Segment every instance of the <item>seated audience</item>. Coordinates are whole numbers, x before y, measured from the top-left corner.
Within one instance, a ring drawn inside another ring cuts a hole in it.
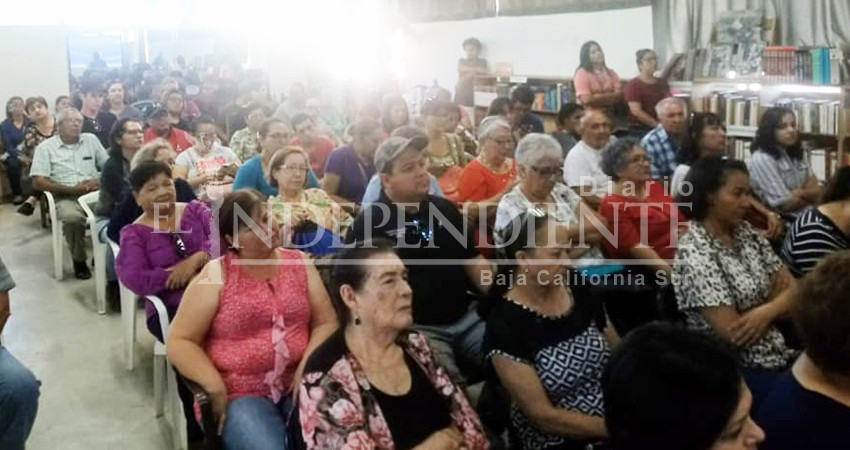
[[[259,153],[259,149],[260,145],[258,139],[259,128],[268,115],[264,106],[260,104],[251,104],[245,110],[245,119],[246,127],[238,130],[234,132],[229,142],[230,147],[239,159],[244,162]]]
[[[580,121],[584,113],[584,107],[575,103],[572,102],[564,104],[560,107],[556,121],[556,130],[550,134],[558,141],[561,146],[563,154],[564,159],[569,152],[578,142],[581,138],[579,130]]]
[[[287,146],[292,136],[291,128],[282,119],[270,118],[263,122],[258,131],[260,153],[245,161],[238,170],[234,179],[232,189],[255,189],[267,196],[276,195],[278,191],[268,183],[269,163],[272,156],[279,150]],[[312,170],[308,174],[307,188],[320,188],[318,180]]]
[[[534,93],[528,85],[519,85],[511,92],[510,104],[508,118],[512,125],[516,142],[529,133],[544,133],[544,128],[542,120],[530,111],[534,102]]]
[[[353,139],[351,144],[335,149],[329,156],[324,169],[324,177],[322,181],[322,186],[326,193],[337,201],[344,204],[350,203],[355,204],[360,202],[366,190],[367,184],[374,174],[374,153],[381,141],[381,124],[375,119],[366,118],[356,122],[352,128]]]
[[[346,243],[372,238],[392,239],[399,247],[399,256],[405,261],[437,260],[442,263],[428,264],[411,263],[408,267],[408,280],[413,290],[413,319],[417,329],[429,337],[441,362],[456,381],[462,380],[461,367],[469,374],[482,367],[483,363],[480,347],[485,325],[473,307],[468,289],[483,291],[482,278],[490,269],[489,264],[476,250],[471,233],[466,232],[467,223],[454,204],[445,199],[428,194],[429,179],[424,151],[428,142],[427,138],[419,136],[413,138],[391,137],[379,146],[375,156],[375,165],[383,187],[379,200],[360,211],[346,237]],[[462,239],[458,241],[458,233],[462,233]]]
[[[679,310],[684,314],[687,327],[694,330],[714,333],[736,345],[746,382],[753,393],[756,406],[763,399],[780,373],[786,369],[795,355],[775,325],[776,320],[788,316],[790,301],[796,282],[764,237],[743,220],[753,202],[749,195],[749,179],[746,167],[742,162],[717,158],[703,158],[694,163],[685,181],[693,186],[691,194],[682,196],[680,201],[692,205],[690,228],[680,239],[673,271],[673,283]]]
[[[317,348],[307,361],[300,383],[298,413],[304,445],[298,447],[309,449],[344,448],[448,448],[487,449],[488,443],[478,418],[460,386],[448,377],[425,336],[411,329],[413,292],[407,281],[407,270],[388,241],[376,240],[346,249],[336,257],[331,279],[331,297],[341,328]],[[354,406],[344,413],[350,420],[340,420],[339,402]]]
[[[54,135],[56,131],[56,118],[51,114],[46,100],[42,97],[29,97],[25,105],[25,109],[31,122],[24,130],[24,139],[21,144],[21,151],[17,154],[22,166],[22,176],[32,176],[29,172],[36,148],[40,143]],[[36,204],[41,196],[41,192],[33,190],[23,204],[18,208],[17,212],[26,216],[32,215]]]
[[[622,138],[605,147],[600,163],[602,170],[612,178],[611,192],[602,199],[599,211],[610,225],[613,239],[605,239],[602,243],[608,257],[620,260],[640,260],[633,272],[643,274],[648,281],[645,285],[646,289],[628,296],[621,295],[606,295],[605,305],[619,333],[625,334],[635,327],[659,318],[660,311],[656,296],[664,280],[669,280],[672,271],[671,264],[676,252],[677,233],[687,230],[686,220],[679,214],[679,209],[665,192],[664,186],[650,178],[650,163],[646,152],[635,138]]]
[[[127,97],[125,92],[124,85],[119,81],[112,81],[107,84],[106,97],[106,101],[103,108],[119,120],[126,118],[132,118],[140,121],[144,118],[141,111],[133,106],[127,105],[126,101]]]
[[[55,99],[54,106],[54,114],[58,114],[60,112],[66,109],[73,107],[72,103],[69,96],[65,95],[60,95]]]
[[[388,95],[383,98],[381,113],[381,123],[383,130],[383,139],[388,138],[392,133],[396,129],[410,124],[409,109],[407,101],[401,95]]]
[[[289,123],[294,116],[305,111],[307,96],[306,89],[303,83],[297,82],[291,85],[289,94],[283,102],[279,104],[274,112],[272,117]]]
[[[122,196],[128,183],[131,162],[137,152],[143,146],[142,129],[142,124],[137,118],[125,117],[117,121],[110,134],[111,147],[109,153],[109,157],[105,163],[101,172],[98,205],[96,215],[100,218],[107,219],[111,217],[116,207],[122,200]]]
[[[304,150],[295,146],[288,146],[276,153],[271,159],[269,169],[269,183],[280,190],[278,195],[269,197],[269,208],[273,219],[284,231],[284,242],[311,255],[322,255],[334,253],[341,248],[343,231],[350,223],[351,217],[333,200],[322,189],[316,188],[305,189],[309,167],[309,158]]]
[[[574,190],[594,209],[598,208],[602,198],[609,192],[611,180],[601,169],[600,162],[602,150],[615,139],[611,136],[613,126],[609,117],[599,110],[593,110],[585,113],[580,122],[582,138],[568,154],[563,164],[564,181],[566,185]]]
[[[799,291],[795,297],[792,315],[807,350],[794,363],[791,371],[782,375],[756,415],[767,434],[767,439],[761,448],[769,450],[802,449],[836,450],[850,448],[850,436],[846,428],[850,420],[850,335],[846,326],[850,320],[850,304],[847,300],[847,294],[850,290],[850,252],[842,251],[826,257],[802,279]]]
[[[24,449],[37,415],[40,392],[40,382],[29,369],[17,360],[4,346],[0,345],[0,407],[0,448],[7,449]],[[0,258],[0,335],[11,314],[9,292],[15,287],[15,283],[2,260]]]
[[[491,309],[488,314],[484,348],[498,379],[510,395],[510,433],[517,447],[528,449],[557,448],[580,448],[606,438],[607,434],[602,416],[604,411],[600,379],[609,354],[609,347],[619,339],[608,323],[602,304],[594,300],[581,285],[571,285],[570,276],[569,240],[579,233],[575,230],[569,230],[540,211],[532,210],[513,219],[508,227],[513,238],[500,248],[509,262],[501,264],[490,294]]]
[[[98,190],[100,174],[108,156],[97,137],[89,133],[81,133],[83,117],[76,109],[70,108],[57,115],[57,135],[42,142],[36,149],[31,169],[33,180],[33,187],[38,190],[50,192],[55,196],[57,217],[62,224],[63,232],[72,255],[75,277],[79,279],[88,279],[92,276],[87,264],[85,233],[87,228],[87,218],[84,211],[77,201],[79,196]]]
[[[652,178],[656,180],[663,180],[672,176],[677,166],[677,154],[686,134],[686,104],[682,99],[675,97],[667,97],[659,102],[656,107],[659,124],[646,134],[640,141],[641,146],[646,149],[650,159],[650,170]]]
[[[496,97],[490,104],[488,108],[486,116],[499,116],[506,119],[510,120],[511,104],[511,99],[506,97]]]
[[[580,64],[574,75],[573,81],[577,99],[589,110],[609,111],[615,105],[622,102],[623,98],[621,81],[617,73],[606,66],[605,56],[599,44],[595,41],[586,41],[580,49]]]
[[[371,177],[361,200],[360,205],[361,209],[366,208],[369,204],[377,202],[383,189],[379,175],[377,173]],[[410,139],[417,137],[427,140],[428,136],[421,128],[414,126],[404,126],[394,130],[392,136]],[[439,185],[437,178],[429,173],[429,183],[428,194],[439,197],[445,197]]]
[[[108,112],[102,110],[104,97],[106,90],[101,80],[93,78],[84,80],[81,84],[79,93],[81,101],[80,111],[83,117],[82,132],[94,134],[100,141],[102,146],[107,149],[110,145],[109,134],[113,126],[117,120],[115,116]]]
[[[803,210],[816,204],[821,194],[821,189],[817,179],[803,157],[803,150],[799,141],[799,134],[796,117],[792,110],[781,107],[772,107],[762,115],[752,146],[752,157],[749,163],[752,187],[757,197],[769,207],[779,212],[788,214],[794,219]]]
[[[603,235],[588,225],[604,221],[580,196],[560,182],[562,178],[562,159],[559,145],[552,137],[532,132],[519,142],[514,155],[517,167],[518,184],[502,197],[498,205],[494,227],[494,240],[497,247],[504,243],[511,236],[505,233],[508,225],[518,216],[532,209],[541,209],[553,220],[566,225],[584,223],[586,227],[582,243],[574,243],[570,256],[581,270],[587,270],[602,263],[604,258],[598,246]]]
[[[677,166],[670,180],[669,194],[675,198],[679,197],[684,191],[683,183],[690,170],[690,165],[702,157],[720,157],[726,154],[726,129],[721,119],[714,113],[698,113],[692,115],[691,124],[685,139],[676,156]],[[752,208],[746,219],[757,228],[765,230],[765,236],[772,241],[782,237],[784,232],[782,220],[778,215],[760,203],[756,198],[752,198]]]
[[[820,205],[803,212],[788,230],[780,256],[795,277],[801,277],[811,270],[821,259],[834,252],[850,249],[850,166],[838,168],[824,190]]]
[[[655,73],[658,68],[657,54],[652,49],[641,49],[636,52],[636,60],[639,72],[638,76],[630,80],[626,85],[624,92],[624,99],[627,103],[629,110],[629,121],[631,134],[638,139],[642,138],[645,134],[659,125],[659,117],[656,108],[660,101],[671,96],[669,85],[665,79],[656,77]]]
[[[158,138],[165,139],[178,154],[191,147],[192,147],[194,140],[190,134],[181,129],[174,127],[170,120],[168,111],[163,108],[157,108],[148,115],[148,121],[149,127],[145,130],[144,139],[146,143]]]
[[[337,327],[334,313],[319,275],[309,258],[300,252],[281,248],[281,232],[269,217],[264,196],[255,190],[245,190],[227,194],[219,212],[218,229],[228,248],[221,257],[210,261],[185,291],[181,305],[170,327],[166,343],[169,359],[183,376],[199,385],[208,393],[225,449],[275,450],[287,448],[285,423],[293,406],[292,391],[294,382],[300,379],[305,357]]]
[[[174,173],[175,178],[185,179],[193,188],[197,197],[208,204],[222,199],[224,195],[232,190],[233,180],[241,163],[239,159],[231,149],[220,144],[216,138],[216,126],[214,120],[208,116],[199,116],[195,122],[195,144],[190,148],[179,154],[175,160]]]
[[[127,225],[133,222],[144,213],[135,198],[129,180],[125,180],[123,189],[120,196],[121,200],[116,205],[111,216],[106,229],[106,234],[109,239],[116,243],[120,242],[120,231]],[[136,153],[130,163],[130,171],[147,161],[157,161],[165,164],[171,168],[174,163],[174,151],[164,139],[157,139],[143,145]],[[178,178],[173,180],[176,193],[176,202],[187,203],[197,199],[193,190],[186,180]]]
[[[312,117],[306,114],[297,114],[292,119],[291,124],[295,132],[295,136],[291,143],[293,145],[302,147],[310,157],[310,167],[320,180],[323,176],[326,162],[330,154],[336,146],[335,142],[327,136],[319,134],[317,129],[317,125]]]
[[[602,387],[605,404],[605,422],[610,438],[611,450],[755,450],[766,436],[750,416],[752,395],[744,382],[734,349],[716,337],[679,328],[669,324],[653,323],[641,327],[628,334],[614,350],[603,372]]]
[[[2,139],[2,147],[5,151],[5,158],[3,161],[6,167],[6,177],[9,181],[10,188],[12,192],[14,205],[19,205],[23,203],[22,172],[22,162],[20,158],[18,149],[24,140],[24,132],[28,124],[25,108],[24,100],[20,97],[15,96],[9,99],[6,105],[6,119],[0,123],[0,139]]]
[[[323,106],[320,99],[316,98],[309,98],[305,103],[305,108],[304,113],[312,119],[315,125],[315,133],[326,136],[333,142],[335,147],[342,142],[340,136],[330,124],[324,119],[325,115],[323,115]]]
[[[168,112],[168,120],[171,126],[184,131],[191,134],[193,130],[193,125],[187,114],[185,114],[185,106],[183,93],[178,88],[165,90],[160,101],[160,106]]]
[[[464,203],[464,213],[470,223],[475,226],[477,243],[485,256],[492,256],[492,234],[498,205],[502,197],[516,186],[517,167],[512,157],[514,146],[510,124],[506,120],[496,117],[489,117],[482,121],[478,128],[478,138],[481,151],[478,156],[467,164],[462,173],[458,188],[458,201]],[[481,249],[484,243],[488,243],[487,250]]]
[[[463,143],[459,137],[453,133],[458,115],[457,106],[452,103],[435,100],[425,104],[422,109],[422,113],[424,120],[424,127],[428,137],[428,145],[425,151],[428,172],[437,178],[442,192],[446,198],[452,201],[458,201],[460,177],[464,167],[473,157],[465,152]]]

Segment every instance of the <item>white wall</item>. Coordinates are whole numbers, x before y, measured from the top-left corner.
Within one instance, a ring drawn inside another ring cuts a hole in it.
[[[68,62],[65,32],[61,27],[0,27],[0,42],[3,48],[2,72],[0,70],[0,100],[4,105],[9,97],[16,95],[25,99],[30,96],[44,96],[52,108],[54,99],[60,95],[68,95]]]
[[[484,19],[411,25],[406,37],[406,84],[414,85],[419,84],[430,86],[436,78],[442,87],[453,90],[457,77],[456,60],[464,55],[460,43],[470,36],[478,37],[484,47],[484,55],[493,71],[496,62],[513,62],[515,75],[571,77],[578,65],[580,47],[587,40],[597,40],[605,51],[607,64],[623,78],[630,78],[636,75],[635,53],[639,48],[653,48],[652,8],[648,6],[639,8],[586,13],[559,14],[542,16],[501,17]]]

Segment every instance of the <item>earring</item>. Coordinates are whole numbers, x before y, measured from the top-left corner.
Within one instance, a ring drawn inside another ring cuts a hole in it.
[[[361,324],[361,320],[359,316],[355,314],[353,322],[355,326],[359,326]]]

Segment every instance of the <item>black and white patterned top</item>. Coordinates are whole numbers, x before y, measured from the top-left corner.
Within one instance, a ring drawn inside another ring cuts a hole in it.
[[[685,315],[688,328],[700,331],[712,331],[711,327],[699,311],[703,308],[731,306],[739,313],[744,313],[763,304],[768,296],[774,275],[782,268],[782,263],[766,239],[745,222],[738,226],[734,233],[736,244],[734,248],[725,247],[698,222],[691,222],[690,229],[680,239],[674,266],[674,287],[679,309]],[[739,357],[742,365],[749,368],[784,369],[795,355],[795,351],[788,348],[782,334],[772,325],[766,335],[760,340],[748,347],[739,349]]]
[[[850,248],[848,237],[831,219],[816,208],[811,208],[800,215],[788,231],[780,255],[782,259],[795,277],[801,277],[810,271],[823,258],[832,253]]]
[[[548,397],[554,406],[581,413],[601,417],[603,413],[603,400],[600,381],[603,368],[610,355],[609,344],[602,332],[606,322],[603,309],[580,289],[573,288],[573,307],[561,316],[545,316],[507,298],[496,303],[488,317],[484,345],[488,359],[498,354],[533,367],[537,373]],[[525,450],[580,447],[586,442],[577,442],[567,437],[543,433],[536,428],[515,403],[512,402],[510,414],[511,425]]]

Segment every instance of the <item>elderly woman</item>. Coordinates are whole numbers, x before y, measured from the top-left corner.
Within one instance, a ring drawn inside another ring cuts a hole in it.
[[[610,435],[610,449],[615,450],[755,450],[766,435],[750,417],[752,396],[743,379],[734,349],[717,337],[682,329],[671,324],[655,323],[640,327],[626,336],[613,352],[603,373],[602,386],[605,403],[605,423]],[[803,445],[794,448],[807,448]]]
[[[501,264],[490,292],[492,308],[487,317],[487,328],[484,340],[484,349],[501,384],[505,387],[511,398],[510,427],[520,446],[525,449],[573,448],[578,449],[607,437],[603,416],[604,408],[600,381],[602,372],[609,355],[609,347],[619,339],[608,322],[602,304],[589,295],[586,287],[571,281],[575,276],[570,267],[569,242],[579,234],[578,229],[571,229],[537,209],[513,218],[507,229],[516,237],[500,247],[508,261]]]
[[[755,194],[772,209],[795,217],[806,208],[816,204],[821,194],[821,189],[817,179],[805,160],[799,139],[796,116],[792,110],[781,107],[771,107],[762,116],[752,146],[753,153],[749,165],[752,176],[750,181]]]
[[[821,204],[802,213],[787,234],[780,255],[794,276],[800,278],[815,267],[820,260],[832,253],[850,249],[850,167],[845,166],[838,169],[824,189]]]
[[[106,229],[107,236],[114,242],[120,242],[120,233],[123,227],[135,221],[144,212],[136,201],[128,181],[124,187],[119,197],[120,201],[115,206]],[[174,165],[174,151],[168,142],[160,138],[143,145],[135,154],[130,162],[130,171],[145,162],[156,161],[165,164],[170,168]],[[174,182],[177,202],[188,203],[196,199],[192,188],[185,180],[177,178]]]
[[[445,198],[454,201],[458,201],[460,180],[463,169],[472,158],[472,156],[464,152],[464,142],[453,132],[457,124],[459,115],[457,106],[449,102],[435,100],[425,104],[422,109],[422,113],[424,120],[424,127],[429,139],[429,145],[426,150],[428,169],[429,173],[436,177]]]
[[[129,177],[133,197],[143,212],[135,221],[122,229],[120,239],[121,249],[115,261],[115,267],[119,280],[138,296],[155,295],[162,299],[170,317],[174,316],[187,284],[202,268],[209,259],[211,211],[204,204],[196,201],[185,203],[178,202],[170,168],[162,162],[146,161],[135,167]],[[184,406],[190,442],[202,438],[200,429],[193,417],[192,396],[180,383],[180,394]],[[164,341],[156,311],[151,303],[146,302],[147,327],[158,340]]]
[[[331,280],[333,304],[342,328],[319,346],[307,362],[299,389],[298,410],[305,449],[363,448],[388,450],[394,448],[487,449],[488,443],[478,418],[461,388],[452,381],[445,369],[438,363],[426,338],[412,329],[412,291],[406,280],[406,269],[389,242],[377,240],[346,248],[336,257]]]
[[[271,118],[263,122],[258,131],[260,153],[244,162],[237,172],[231,189],[235,190],[248,188],[257,190],[267,196],[277,195],[278,190],[269,184],[269,162],[274,154],[289,144],[292,135],[292,131],[288,124],[281,119]],[[320,188],[318,180],[311,169],[308,174],[307,188]]]
[[[208,203],[223,199],[224,194],[232,191],[233,181],[241,162],[234,152],[229,148],[221,145],[216,138],[216,126],[214,120],[208,116],[200,116],[195,123],[195,144],[178,155],[175,161],[174,173],[176,178],[185,179],[192,187],[197,197]]]
[[[18,154],[18,158],[22,165],[22,175],[27,173],[28,169],[23,169],[30,166],[35,152],[35,149],[40,143],[54,135],[56,131],[56,122],[54,116],[50,113],[49,106],[45,98],[39,97],[29,97],[25,104],[25,109],[30,121],[28,125],[24,130],[24,138],[21,144],[21,150]],[[36,204],[42,193],[33,191],[21,206],[17,210],[21,215],[29,216],[34,212]]]
[[[336,252],[342,245],[341,237],[353,218],[321,189],[315,188],[306,189],[307,175],[309,168],[309,157],[301,147],[288,146],[276,153],[271,159],[269,169],[269,183],[280,190],[278,195],[269,198],[270,213],[276,223],[289,233],[286,240],[297,248],[311,255],[323,255]]]
[[[13,197],[13,205],[21,205],[24,201],[23,197],[22,178],[22,162],[19,158],[18,146],[24,141],[24,131],[27,125],[27,119],[24,106],[24,100],[20,97],[15,96],[9,99],[6,105],[6,119],[0,123],[0,138],[2,138],[2,148],[5,149],[5,157],[4,161]]]
[[[259,103],[249,105],[245,110],[245,121],[246,127],[238,130],[234,132],[230,140],[230,147],[239,159],[244,162],[258,153],[260,145],[258,141],[258,133],[261,125],[269,114],[266,107]]]
[[[574,243],[571,255],[582,270],[606,270],[602,265],[603,256],[598,246],[602,239],[602,234],[597,227],[604,228],[604,220],[585,203],[576,193],[561,182],[563,161],[560,146],[556,140],[548,135],[532,133],[525,136],[518,144],[514,156],[517,167],[518,184],[502,197],[498,205],[494,227],[494,240],[497,246],[512,238],[504,232],[511,220],[528,210],[538,208],[545,212],[554,220],[564,224],[585,223],[585,230],[581,240]]]
[[[321,278],[308,257],[300,252],[281,248],[281,232],[269,216],[264,195],[254,190],[242,190],[227,195],[219,210],[218,227],[223,243],[229,247],[220,258],[210,261],[185,291],[180,308],[169,329],[167,340],[168,357],[182,375],[198,384],[209,394],[224,446],[228,449],[276,450],[287,449],[285,423],[292,407],[291,392],[300,375],[305,357],[336,328],[336,320]]]
[[[769,450],[787,450],[804,448],[837,449],[850,448],[850,438],[845,427],[850,421],[850,337],[846,326],[850,319],[850,308],[847,301],[847,293],[850,289],[850,252],[843,251],[824,258],[802,281],[794,302],[793,319],[804,341],[806,350],[795,362],[790,372],[781,375],[770,395],[757,414],[757,418],[767,433],[767,440],[761,448]]]
[[[682,196],[681,201],[693,205],[689,230],[680,238],[673,271],[673,284],[679,310],[684,313],[687,327],[698,331],[712,332],[736,345],[745,378],[757,405],[769,391],[778,375],[787,368],[795,352],[789,349],[784,338],[774,324],[779,319],[789,314],[791,296],[796,286],[796,281],[763,236],[755,231],[744,219],[751,205],[748,170],[742,162],[718,158],[703,158],[693,164],[686,180],[693,187],[690,195]]]

